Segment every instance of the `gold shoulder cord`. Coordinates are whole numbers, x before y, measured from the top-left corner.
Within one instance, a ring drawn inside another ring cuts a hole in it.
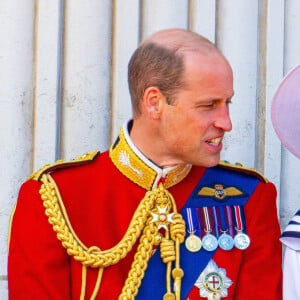
[[[179,267],[180,256],[179,245],[184,242],[185,232],[185,223],[181,215],[177,211],[176,205],[173,197],[164,187],[162,183],[152,191],[147,192],[136,210],[125,235],[117,245],[110,249],[102,251],[96,246],[88,248],[82,243],[75,233],[70,223],[58,189],[54,180],[48,173],[41,176],[42,185],[39,192],[40,192],[43,203],[48,220],[68,254],[83,264],[82,275],[82,283],[80,300],[84,299],[85,295],[87,267],[99,268],[97,282],[91,299],[95,299],[100,287],[103,269],[112,265],[116,264],[129,253],[140,236],[139,244],[132,264],[120,296],[118,300],[132,300],[136,296],[153,250],[154,245],[160,245],[161,257],[163,262],[167,264],[166,285],[166,292],[162,300],[180,300],[181,280],[183,276],[183,270]],[[174,280],[174,294],[171,288],[171,273]],[[157,232],[160,228],[164,228],[165,232],[164,236]],[[174,261],[174,268],[172,265]]]

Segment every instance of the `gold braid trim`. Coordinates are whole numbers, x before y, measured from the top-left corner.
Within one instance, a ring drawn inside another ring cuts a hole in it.
[[[54,169],[76,165],[93,161],[100,153],[99,151],[95,151],[87,153],[86,153],[70,161],[58,160],[53,164],[47,164],[42,167],[42,168],[30,175],[27,179],[28,180],[35,180],[39,181],[43,174],[49,172]]]
[[[126,232],[121,241],[114,247],[110,249],[102,251],[96,246],[88,248],[78,238],[71,225],[58,189],[54,180],[49,174],[43,174],[41,178],[42,184],[39,193],[40,193],[48,220],[68,254],[83,264],[83,277],[87,278],[85,273],[87,267],[99,268],[99,282],[95,288],[92,298],[94,298],[99,289],[103,268],[116,264],[127,255],[143,231],[132,265],[119,298],[121,300],[133,300],[137,294],[146,269],[153,250],[153,245],[158,245],[162,240],[161,251],[161,256],[167,265],[167,292],[163,299],[180,299],[181,278],[183,277],[183,272],[179,265],[179,244],[184,241],[185,233],[185,224],[181,216],[177,211],[175,202],[171,194],[161,185],[152,191],[147,192],[137,208]],[[171,272],[173,276],[175,287],[175,296],[171,291]],[[161,228],[165,228],[165,237],[161,238],[157,231]],[[81,299],[84,299],[85,289],[85,278],[82,287]],[[172,264],[175,260],[175,267],[172,272]]]

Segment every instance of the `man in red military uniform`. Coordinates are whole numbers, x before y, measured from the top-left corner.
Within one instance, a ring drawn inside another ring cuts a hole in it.
[[[255,171],[219,162],[223,135],[232,128],[229,113],[229,105],[233,92],[233,79],[231,67],[225,58],[215,46],[204,38],[194,33],[179,29],[159,31],[145,40],[135,52],[129,64],[129,84],[133,107],[133,119],[122,127],[118,138],[108,152],[87,154],[71,162],[61,162],[44,168],[31,176],[21,188],[11,226],[8,273],[10,299],[211,299],[281,299],[281,246],[278,239],[280,235],[275,203],[276,191],[273,185]]]

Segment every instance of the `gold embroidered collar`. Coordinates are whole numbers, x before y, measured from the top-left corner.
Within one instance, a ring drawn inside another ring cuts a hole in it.
[[[169,188],[175,185],[184,179],[190,171],[192,167],[190,164],[180,164],[176,166],[165,168],[160,168],[142,154],[137,147],[133,144],[128,131],[128,123],[122,126],[118,139],[110,149],[109,155],[114,164],[122,174],[138,185],[147,190],[151,190],[156,187],[162,178],[165,178],[164,184],[165,188]]]

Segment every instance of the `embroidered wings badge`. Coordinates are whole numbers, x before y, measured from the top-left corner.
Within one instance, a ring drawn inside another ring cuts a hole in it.
[[[230,186],[232,187],[223,188],[225,187],[221,184],[216,184],[215,183],[214,188],[208,187],[202,187],[200,191],[198,193],[199,196],[214,197],[219,200],[223,200],[225,197],[229,197],[240,196],[244,194],[243,192],[235,187]]]

